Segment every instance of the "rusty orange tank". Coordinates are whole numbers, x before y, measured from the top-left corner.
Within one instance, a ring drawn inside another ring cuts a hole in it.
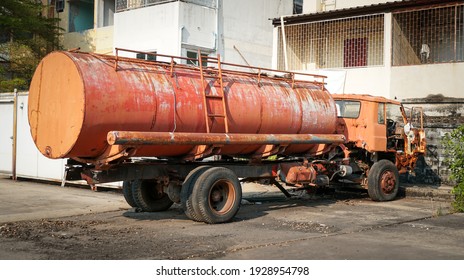
[[[29,95],[29,120],[33,139],[40,152],[50,158],[76,158],[81,160],[102,158],[110,159],[119,155],[162,157],[179,157],[198,152],[200,143],[186,142],[175,145],[156,144],[139,146],[129,145],[112,145],[106,140],[110,131],[182,133],[201,134],[240,134],[242,138],[255,135],[301,135],[310,134],[330,137],[336,131],[336,104],[321,82],[291,82],[287,79],[272,78],[259,74],[250,75],[243,72],[223,70],[219,67],[202,69],[173,63],[153,62],[119,57],[77,52],[56,51],[46,56],[39,65],[32,79]],[[295,142],[278,147],[278,140],[268,145],[254,141],[231,143],[213,152],[214,146],[208,154],[203,146],[203,155],[213,154],[234,155],[271,154],[280,153],[289,155],[317,153],[322,148],[317,144],[335,142],[331,141]]]

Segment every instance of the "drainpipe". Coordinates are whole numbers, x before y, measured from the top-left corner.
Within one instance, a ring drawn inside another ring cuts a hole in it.
[[[284,57],[285,71],[288,71],[288,63],[287,50],[286,37],[284,23],[284,18],[285,17],[281,16],[281,25],[282,33],[283,45]]]
[[[222,53],[221,44],[220,40],[222,39],[221,36],[222,36],[221,32],[223,23],[221,21],[222,9],[223,9],[222,5],[223,5],[221,1],[217,0],[216,3],[216,23],[215,30],[216,28],[215,44],[214,48],[216,52],[216,54],[220,54],[222,59],[225,59],[225,53]]]
[[[15,182],[17,179],[16,168],[16,164],[17,144],[17,98],[18,94],[17,93],[17,89],[14,89],[14,99],[13,104],[14,108],[13,109],[13,133],[12,162],[12,178]]]

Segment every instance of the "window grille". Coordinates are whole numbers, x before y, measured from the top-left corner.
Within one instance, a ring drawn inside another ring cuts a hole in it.
[[[288,66],[288,70],[308,70],[330,68],[343,68],[360,67],[379,66],[384,65],[384,15],[381,14],[308,23],[284,26],[286,37]],[[278,28],[278,69],[285,69],[285,59],[281,25]]]
[[[393,50],[392,65],[396,66],[403,65],[413,65],[464,61],[464,4],[455,4],[450,6],[436,7],[410,11],[405,11],[393,13],[393,39],[392,48]]]

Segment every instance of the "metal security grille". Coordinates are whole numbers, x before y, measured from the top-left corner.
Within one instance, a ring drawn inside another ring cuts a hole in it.
[[[284,26],[286,48],[285,46],[282,34],[282,26],[278,27],[278,68],[290,70],[307,70],[329,68],[347,68],[358,67],[379,66],[384,64],[384,14],[372,15],[317,22],[313,22],[302,24]]]
[[[393,42],[392,46],[393,52],[392,63],[394,66],[405,65],[413,65],[464,61],[464,3],[449,6],[437,7],[410,11],[406,11],[393,13]]]
[[[180,1],[178,0],[116,0],[116,12],[119,12],[132,9],[141,8],[148,6],[167,3],[171,2]],[[216,7],[217,0],[183,0],[183,2],[186,2],[195,4],[207,7],[214,8]]]

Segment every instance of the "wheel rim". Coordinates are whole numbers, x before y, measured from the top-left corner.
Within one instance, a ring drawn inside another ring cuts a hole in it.
[[[384,172],[383,172],[380,178],[380,183],[381,191],[385,194],[389,194],[393,193],[396,187],[396,179],[395,175],[393,171],[388,170]]]
[[[222,215],[228,212],[233,208],[234,202],[236,198],[235,196],[234,187],[232,183],[226,180],[220,180],[215,183],[210,190],[208,199],[209,203],[210,209],[217,214]]]
[[[163,198],[167,195],[166,194],[162,192],[160,192],[159,187],[156,183],[155,181],[151,181],[147,180],[142,183],[143,192],[144,192],[146,196],[154,201],[157,201]]]

